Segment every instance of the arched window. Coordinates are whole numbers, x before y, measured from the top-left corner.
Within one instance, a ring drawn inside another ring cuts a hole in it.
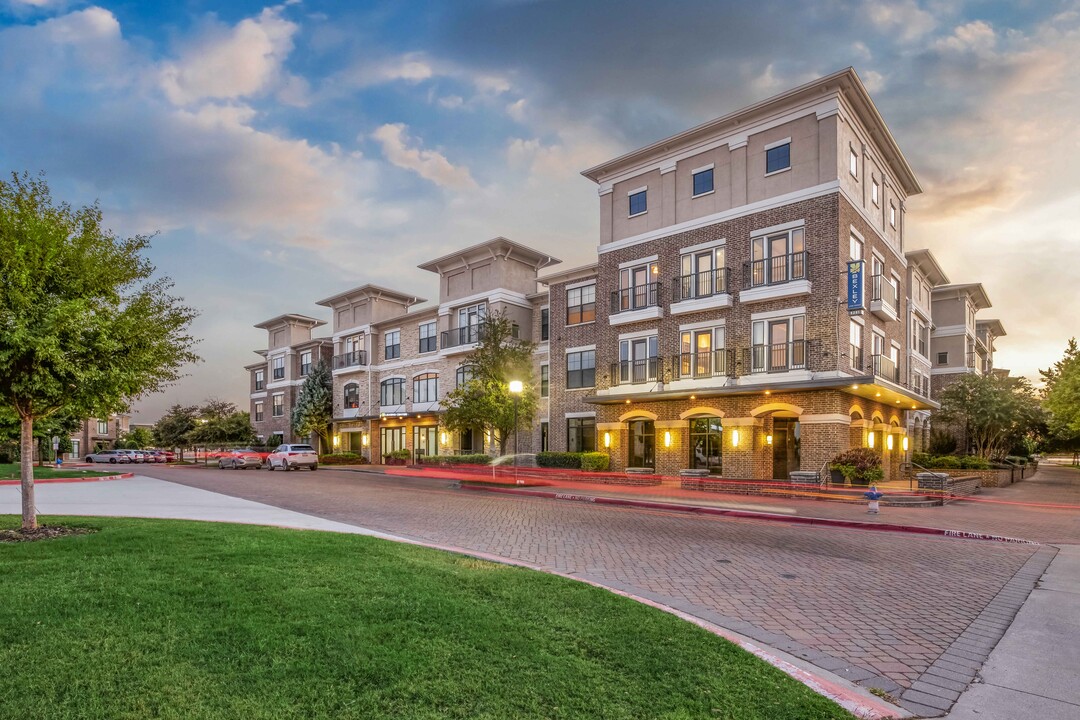
[[[404,392],[404,379],[400,378],[395,378],[382,381],[380,399],[382,406],[392,406],[403,405],[405,401]]]
[[[414,403],[427,403],[434,402],[438,399],[437,390],[438,373],[425,373],[414,377],[413,384],[413,394],[412,399]]]
[[[356,383],[350,383],[344,386],[344,407],[347,409],[355,409],[359,407],[359,385]]]
[[[463,364],[456,369],[456,386],[461,387],[474,378],[474,366],[467,364]]]

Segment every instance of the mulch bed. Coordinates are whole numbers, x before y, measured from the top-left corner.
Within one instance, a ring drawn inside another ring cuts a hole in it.
[[[83,535],[92,533],[97,531],[87,528],[75,528],[59,526],[41,526],[34,530],[12,529],[0,530],[0,543],[28,542],[52,539],[74,535]]]

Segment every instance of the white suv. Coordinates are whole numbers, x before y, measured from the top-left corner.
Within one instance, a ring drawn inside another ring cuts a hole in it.
[[[304,466],[313,471],[317,469],[318,457],[316,451],[311,445],[303,444],[282,444],[272,453],[266,457],[267,469],[272,470],[279,469],[288,470]]]

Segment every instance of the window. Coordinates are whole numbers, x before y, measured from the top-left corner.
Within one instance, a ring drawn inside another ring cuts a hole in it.
[[[282,417],[284,414],[284,398],[283,394],[275,394],[272,398],[272,417]]]
[[[784,170],[790,167],[790,142],[766,149],[766,174],[777,172]]]
[[[474,378],[474,366],[465,364],[463,364],[456,369],[456,386],[460,388]]]
[[[540,367],[540,397],[549,397],[549,364],[542,364]]]
[[[725,327],[716,327],[697,330],[688,330],[680,332],[680,343],[681,347],[679,368],[680,378],[726,376],[729,370],[725,348]]]
[[[256,370],[255,373],[255,390],[258,391],[265,389],[265,370]]]
[[[283,356],[273,358],[272,363],[272,378],[275,380],[283,379],[285,376],[285,359]]]
[[[693,183],[693,195],[697,196],[713,192],[714,186],[713,168],[712,167],[693,173],[692,177]]]
[[[647,191],[645,189],[629,194],[628,198],[629,210],[629,216],[632,217],[647,212]]]
[[[948,352],[939,352],[937,357],[937,361],[939,365],[948,365]]]
[[[890,202],[890,209],[889,214],[890,220],[890,224],[894,229],[896,226],[896,208],[894,203]]]
[[[807,278],[807,265],[804,244],[804,228],[795,229],[772,235],[752,238],[750,270],[750,287],[784,283]]]
[[[696,469],[708,469],[711,473],[718,474],[722,473],[722,436],[723,430],[721,417],[703,417],[689,420],[689,444],[690,450],[689,467]]]
[[[596,452],[596,435],[595,418],[567,418],[567,451],[572,452]]]
[[[619,383],[639,383],[657,380],[658,361],[658,336],[651,336],[620,341]]]
[[[853,177],[858,178],[858,156],[854,149],[850,147],[849,152],[849,172]]]
[[[595,349],[568,353],[566,358],[567,366],[567,389],[593,387],[595,384]]]
[[[722,246],[717,248],[684,254],[680,255],[680,276],[677,289],[678,293],[677,300],[706,297],[727,292],[726,248]]]
[[[850,365],[853,370],[863,370],[862,345],[862,334],[863,330],[862,325],[850,320],[849,337],[849,351]]]
[[[436,322],[430,322],[419,325],[419,352],[423,353],[437,350],[436,327]]]
[[[549,422],[541,422],[540,426],[541,436],[540,448],[543,453],[549,451]]]
[[[264,403],[260,401],[254,404],[254,419],[257,423],[264,420]]]
[[[880,205],[880,193],[879,184],[876,179],[872,183],[872,200],[875,205]]]
[[[307,376],[311,372],[312,355],[312,351],[308,350],[302,352],[300,358],[300,376],[303,377]]]
[[[356,383],[350,383],[345,385],[343,398],[344,404],[344,408],[349,409],[357,409],[359,406],[359,385]]]
[[[549,328],[550,324],[549,315],[549,308],[546,307],[541,309],[541,316],[540,337],[541,341],[549,341]]]
[[[467,344],[479,342],[480,326],[486,318],[486,303],[479,303],[464,307],[458,309],[458,344]]]
[[[580,287],[567,290],[567,324],[569,325],[595,321],[595,283]]]
[[[658,305],[658,281],[659,268],[657,262],[649,262],[635,267],[625,268],[620,269],[620,281],[615,312],[648,307]]]
[[[400,330],[394,330],[386,333],[384,338],[385,356],[387,360],[400,358]]]
[[[780,372],[807,368],[807,343],[805,337],[805,316],[799,315],[791,317],[752,321],[751,371],[755,373],[766,372]]]
[[[893,307],[899,310],[901,306],[900,288],[901,284],[899,277],[893,273],[890,280]]]
[[[97,420],[97,435],[107,435],[109,431],[109,426],[107,420]]]
[[[437,401],[438,397],[437,392],[437,381],[438,377],[437,373],[425,373],[414,377],[413,383],[413,394],[412,399],[414,403],[429,403]]]
[[[850,242],[849,253],[851,261],[858,261],[863,259],[863,242],[856,236],[853,233],[850,237]]]
[[[404,379],[400,378],[395,378],[382,381],[380,388],[380,404],[383,406],[392,406],[401,405],[405,403],[404,388]]]

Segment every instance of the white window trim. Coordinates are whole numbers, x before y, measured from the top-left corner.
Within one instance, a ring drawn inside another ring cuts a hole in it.
[[[584,287],[591,285],[596,285],[596,280],[597,279],[593,278],[588,280],[577,282],[572,284],[568,284],[563,288],[567,291]]]
[[[849,316],[849,319],[853,322],[865,328],[865,320],[860,316]]]
[[[691,170],[691,175],[697,174],[706,170],[711,170],[715,168],[715,163],[711,163]]]
[[[726,328],[726,322],[723,318],[718,320],[711,320],[679,325],[679,333],[689,331],[708,329]]]
[[[658,261],[658,254],[654,254],[646,257],[620,263],[619,268],[621,270],[635,267],[637,266],[650,264]]]
[[[722,238],[717,240],[709,241],[686,247],[679,249],[680,256],[696,253],[707,250],[712,250],[726,246],[726,238]]]
[[[855,149],[852,145],[849,145],[849,174],[856,179],[859,179],[858,169],[859,163],[859,156]],[[852,158],[854,161],[854,167],[852,167]]]
[[[636,213],[629,213],[629,201],[627,207],[628,213],[627,217],[629,218],[638,217],[648,213],[648,208],[647,191],[648,185],[634,190],[627,191],[627,198],[639,193],[646,192],[646,210]]]
[[[647,192],[648,187],[647,185],[631,190],[627,190],[627,197],[636,194],[640,192]]]
[[[767,144],[763,148],[764,152],[783,145],[792,143],[790,135],[789,137]]]
[[[653,329],[635,331],[621,334],[618,337],[619,341],[645,338],[652,337],[658,337],[658,329],[652,328]]]
[[[571,412],[565,413],[565,419],[590,418],[595,418],[597,412],[593,411],[584,411],[580,412]]]
[[[792,170],[791,165],[784,168],[770,172],[765,173],[764,177],[769,177],[777,175]]]
[[[806,315],[806,310],[805,306],[755,313],[751,315],[751,321],[776,319],[790,317],[801,315]]]
[[[880,207],[881,194],[880,185],[876,178],[872,178],[872,185],[871,198],[873,203],[876,207]]]
[[[849,232],[856,237],[859,241],[863,242],[865,248],[865,239],[863,235],[858,231],[854,225],[849,225]]]
[[[889,222],[891,227],[895,229],[896,227],[896,207],[894,202],[890,202],[890,215]]]
[[[391,375],[389,376],[384,376],[379,379],[379,383],[380,385],[384,382],[392,380],[400,379],[404,381],[410,379],[403,375]]]
[[[804,228],[806,223],[805,219],[801,219],[768,227],[752,230],[750,234],[751,239],[784,231],[800,228]]]
[[[591,345],[572,347],[565,348],[565,353],[567,354],[579,352],[590,351],[596,351],[596,344]]]

